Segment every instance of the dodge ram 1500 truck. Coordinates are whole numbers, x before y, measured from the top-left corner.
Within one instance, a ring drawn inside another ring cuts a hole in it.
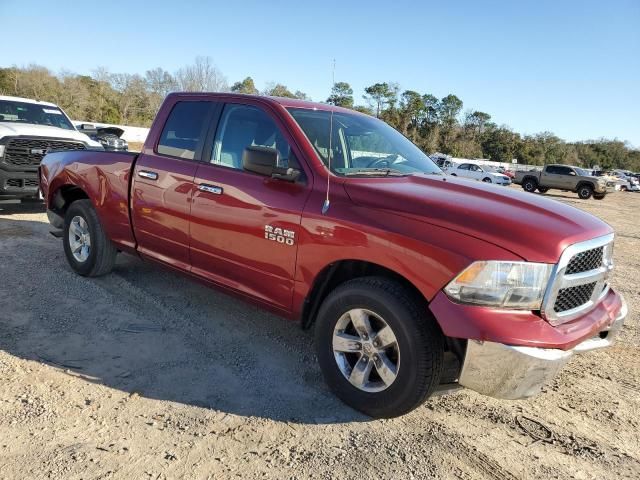
[[[78,132],[64,112],[56,104],[17,97],[0,96],[0,199],[15,198],[38,198],[38,190],[37,169],[47,150],[61,150],[102,149],[101,144]]]
[[[432,394],[463,386],[498,398],[517,399],[535,395],[573,355],[610,346],[628,313],[624,300],[607,283],[613,264],[614,233],[610,226],[591,215],[562,203],[493,185],[450,178],[405,137],[380,120],[347,109],[291,99],[225,94],[169,94],[159,111],[141,153],[73,151],[47,154],[40,168],[40,182],[55,235],[61,236],[69,266],[82,276],[98,276],[112,271],[117,252],[126,252],[160,264],[252,301],[315,331],[316,354],[327,384],[345,403],[374,417],[393,417],[413,410]]]
[[[588,199],[592,196],[598,200],[604,199],[607,193],[614,191],[614,186],[607,183],[605,179],[601,177],[596,177],[585,171],[577,167],[562,165],[545,165],[541,171],[532,170],[534,171],[516,172],[513,183],[520,184],[525,191],[530,192],[535,192],[537,188],[540,193],[545,193],[550,189],[555,189],[576,192],[581,199]]]

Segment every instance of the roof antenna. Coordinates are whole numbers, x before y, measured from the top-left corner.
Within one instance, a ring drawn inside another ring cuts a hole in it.
[[[328,167],[327,180],[326,197],[324,203],[322,207],[322,213],[324,216],[327,212],[330,206],[329,194],[330,188],[331,165],[332,149],[333,125],[333,118],[334,112],[332,108],[330,115],[329,143],[328,156]],[[333,61],[332,76],[332,90],[335,85],[335,70],[336,62],[334,57]]]

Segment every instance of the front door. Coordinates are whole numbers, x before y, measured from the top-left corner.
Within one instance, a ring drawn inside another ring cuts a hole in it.
[[[294,183],[270,178],[243,170],[242,158],[245,147],[264,146],[278,148],[281,166],[298,167],[294,151],[271,115],[258,106],[235,103],[227,103],[219,120],[211,151],[204,154],[211,162],[199,165],[195,179],[196,188],[191,209],[191,254],[192,272],[220,284],[227,285],[247,295],[288,311],[291,307],[301,215],[310,190],[309,177]]]
[[[135,232],[139,253],[183,270],[190,270],[189,251],[189,219],[191,202],[194,190],[194,179],[213,104],[209,102],[195,101],[179,101],[174,106],[165,106],[171,110],[157,146],[142,153],[137,159],[132,180],[132,221]]]

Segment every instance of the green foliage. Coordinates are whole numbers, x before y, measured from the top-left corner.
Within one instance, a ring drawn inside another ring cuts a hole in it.
[[[332,89],[331,94],[327,100],[327,103],[338,106],[348,108],[353,108],[354,103],[353,94],[353,90],[349,84],[345,82],[338,82],[333,85]]]
[[[242,81],[237,82],[231,87],[231,91],[234,92],[246,94],[251,94],[256,95],[259,93],[257,88],[255,86],[254,81],[251,77],[247,77]]]

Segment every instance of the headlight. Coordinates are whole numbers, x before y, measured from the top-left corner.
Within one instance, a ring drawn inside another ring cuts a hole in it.
[[[472,264],[461,273],[445,287],[444,292],[451,298],[462,303],[517,309],[530,310],[540,309],[541,304],[553,266],[549,264],[522,262],[492,261],[477,261]]]

